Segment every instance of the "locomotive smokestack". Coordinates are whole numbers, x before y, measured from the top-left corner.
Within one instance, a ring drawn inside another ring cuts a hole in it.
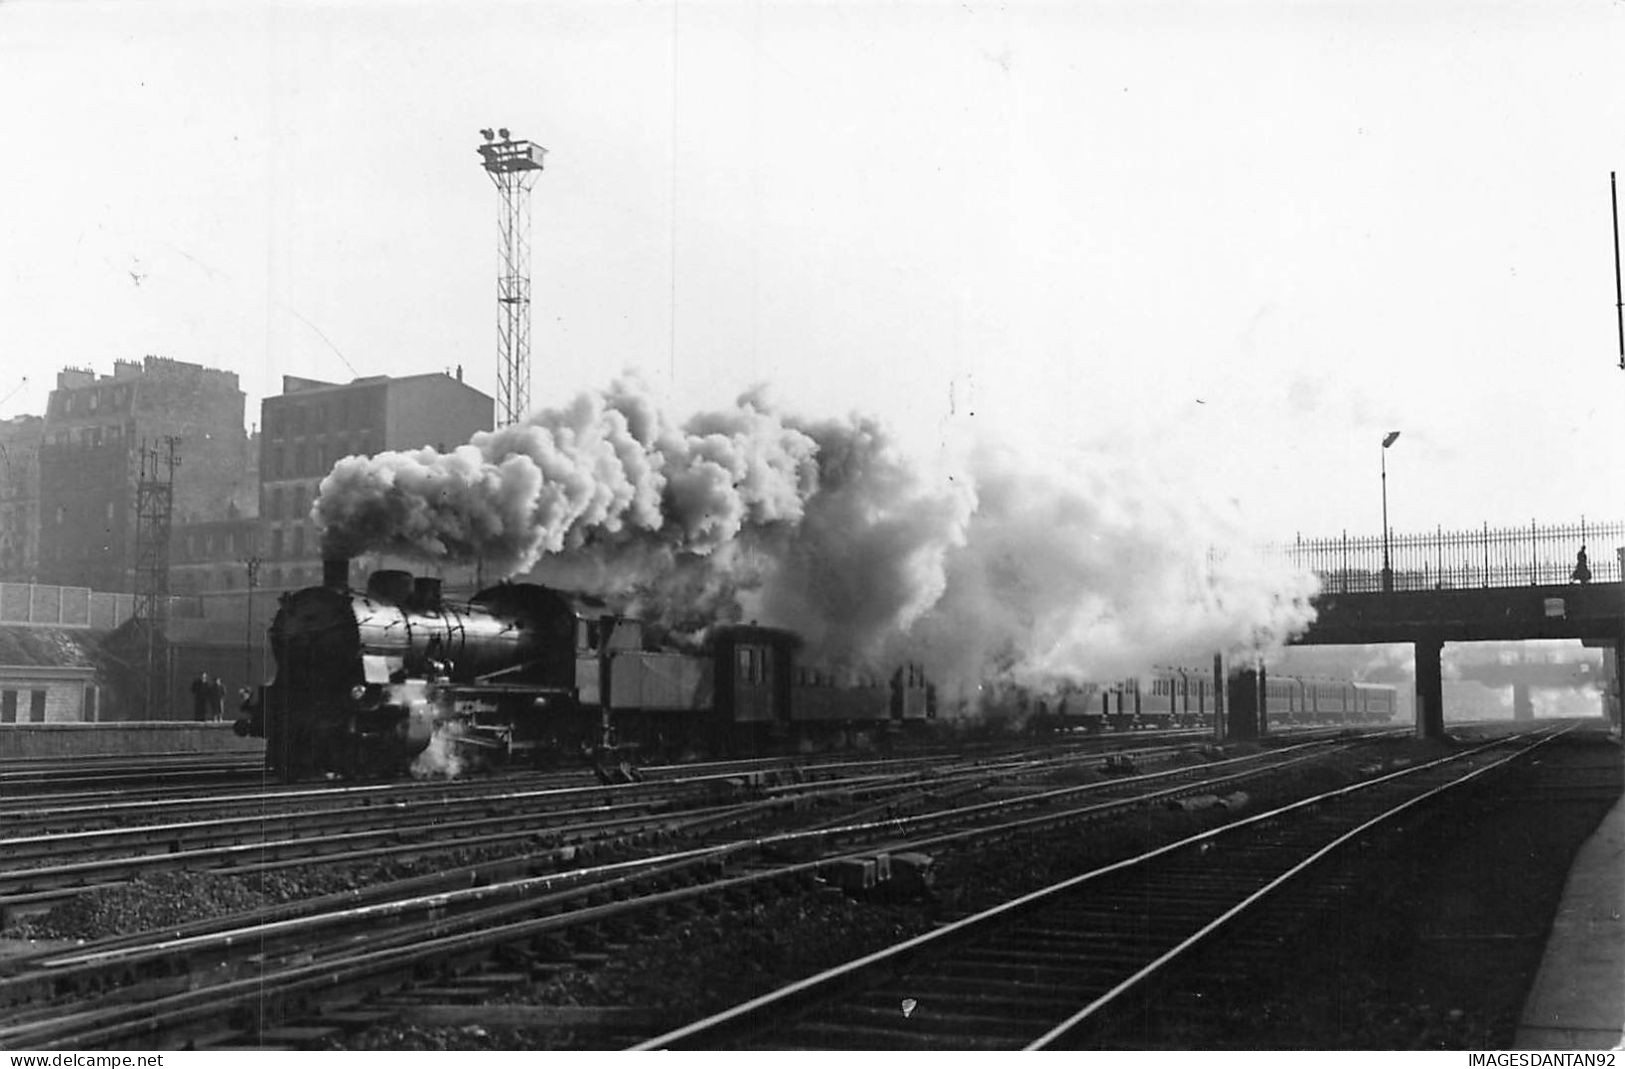
[[[344,589],[348,588],[349,568],[349,560],[340,558],[323,558],[323,586],[335,589]]]

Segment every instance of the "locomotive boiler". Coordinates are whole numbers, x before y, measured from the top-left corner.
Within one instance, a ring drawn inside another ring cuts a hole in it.
[[[786,629],[748,625],[714,626],[701,648],[675,648],[652,642],[641,621],[610,612],[602,602],[528,583],[500,583],[461,603],[442,597],[438,582],[395,571],[374,572],[364,592],[349,589],[344,561],[327,567],[323,585],[285,594],[268,632],[276,673],[248,702],[238,732],[265,738],[268,770],[286,780],[326,774],[350,777],[394,774],[417,762],[440,762],[442,771],[471,759],[494,764],[596,752],[606,745],[647,753],[759,753],[796,748],[813,738],[895,730],[934,716],[931,690],[918,666],[902,665],[887,679],[829,672],[798,663],[800,640]]]
[[[573,655],[577,613],[561,594],[537,585],[503,585],[486,590],[467,603],[444,601],[437,581],[396,571],[374,572],[364,593],[348,589],[345,562],[329,563],[323,585],[285,594],[269,630],[275,676],[252,697],[238,731],[267,739],[267,768],[287,779],[322,772],[348,775],[395,772],[423,752],[439,732],[451,728],[459,748],[510,753],[543,744],[543,727],[554,733],[581,732],[585,715],[575,701],[576,665]]]

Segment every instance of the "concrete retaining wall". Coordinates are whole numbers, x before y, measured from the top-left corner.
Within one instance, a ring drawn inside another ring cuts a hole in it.
[[[115,722],[111,723],[45,723],[0,725],[0,758],[58,757],[174,753],[263,753],[264,740],[238,737],[233,731],[231,723],[163,722]]]

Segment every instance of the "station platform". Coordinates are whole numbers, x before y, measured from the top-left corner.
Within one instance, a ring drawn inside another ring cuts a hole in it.
[[[1625,1042],[1625,798],[1620,798],[1575,856],[1537,975],[1525,1003],[1516,1034],[1516,1050],[1578,1050],[1619,1049]]]
[[[36,723],[0,725],[0,759],[93,756],[174,753],[236,753],[263,752],[263,739],[237,737],[230,721],[203,722],[189,721],[130,721],[90,723]]]

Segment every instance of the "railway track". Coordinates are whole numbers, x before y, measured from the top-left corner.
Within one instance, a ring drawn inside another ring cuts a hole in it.
[[[532,832],[560,819],[647,813],[745,797],[796,799],[824,785],[844,789],[853,799],[880,796],[910,782],[921,788],[976,775],[1018,781],[1091,759],[1094,751],[1086,748],[1013,753],[1002,757],[953,762],[891,760],[799,766],[767,765],[694,773],[681,767],[654,770],[645,782],[605,786],[584,781],[584,775],[488,779],[428,784],[273,789],[179,798],[39,803],[0,804],[0,838],[8,865],[0,874],[0,900],[22,891],[97,882],[153,868],[241,866],[242,848],[253,846],[262,862],[359,850],[380,836],[416,841],[497,835],[505,828]],[[1151,761],[1180,752],[1178,747],[1162,746],[1118,752],[1118,761]],[[200,809],[209,811],[207,819],[184,819]]]
[[[745,807],[784,809],[784,799],[756,799],[730,814],[702,813],[673,818],[666,833],[689,840],[686,847],[541,875],[502,880],[494,868],[458,870],[444,883],[422,882],[368,899],[354,894],[306,908],[285,907],[273,914],[200,924],[159,936],[129,937],[12,965],[13,974],[0,981],[0,1044],[27,1049],[146,1040],[199,1043],[223,1029],[244,1042],[241,1026],[229,1023],[246,1000],[279,1008],[272,1017],[295,1015],[316,1004],[329,1031],[336,1015],[377,1013],[365,1004],[381,990],[412,986],[409,978],[426,964],[507,955],[582,927],[637,926],[671,911],[761,894],[778,895],[825,886],[831,874],[872,871],[877,857],[905,856],[912,850],[957,848],[1050,825],[1102,819],[1127,807],[1220,787],[1286,762],[1306,760],[1305,753],[1233,760],[1215,769],[1171,769],[1132,780],[1059,788],[905,817],[854,811],[847,822],[741,839],[724,826],[749,821]],[[133,997],[126,985],[131,980],[154,986],[151,998]],[[490,966],[476,966],[470,974],[489,977]]]
[[[1337,888],[1312,883],[1329,860],[1411,810],[1476,781],[1557,737],[1544,734],[1503,740],[1244,818],[1043,888],[648,1040],[635,1048],[904,1049],[1037,1049],[1088,1045],[1142,1008],[1148,990],[1179,987],[1198,975],[1208,984],[1240,983],[1275,946],[1271,938],[1231,944],[1228,959],[1205,953],[1270,902],[1292,893],[1294,913],[1312,915],[1316,901],[1335,900]]]
[[[316,863],[335,865],[420,855],[433,850],[508,850],[519,853],[540,845],[565,849],[606,839],[670,835],[672,825],[734,827],[750,822],[805,823],[804,811],[814,804],[836,809],[824,825],[860,822],[864,817],[891,819],[925,804],[947,809],[962,823],[975,813],[949,805],[959,795],[998,783],[1013,786],[1100,758],[1085,748],[947,764],[887,763],[889,775],[857,762],[794,770],[758,769],[745,778],[711,773],[624,785],[492,790],[490,781],[417,791],[385,786],[252,793],[207,799],[207,807],[218,815],[205,820],[143,819],[205,804],[195,799],[22,810],[4,815],[8,834],[0,834],[6,861],[0,872],[0,916],[39,909],[70,895],[160,872],[214,870],[246,875]],[[1162,746],[1113,753],[1120,769],[1184,753],[1180,747]],[[1035,804],[1073,793],[1033,791]],[[988,807],[990,812],[1015,803],[1014,799]]]
[[[184,784],[191,790],[201,785],[255,782],[263,776],[263,757],[254,753],[193,753],[177,752],[126,757],[85,757],[0,760],[0,797],[11,799],[26,796],[48,798],[121,789],[137,790],[145,789],[172,793]]]
[[[261,754],[249,752],[204,753],[176,751],[151,754],[0,758],[0,798],[12,802],[45,795],[53,802],[93,800],[117,791],[131,800],[188,797],[201,785],[265,784],[270,788],[287,785],[266,781]],[[901,750],[890,756],[831,756],[824,758],[773,756],[638,766],[638,773],[643,780],[704,775],[752,775],[767,769],[802,767],[875,771],[932,761],[1000,758],[1025,749],[994,742],[953,748],[940,745]],[[1048,745],[1048,750],[1177,743],[1205,739],[1211,732],[1196,729],[1172,728],[1115,733],[1065,736]],[[597,782],[590,770],[583,768],[539,772],[520,769],[477,775],[461,782],[540,776],[565,781]]]

